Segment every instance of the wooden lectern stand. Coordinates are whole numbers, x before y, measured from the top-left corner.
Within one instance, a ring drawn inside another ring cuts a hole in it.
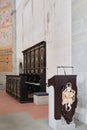
[[[66,122],[66,124],[70,125],[70,124],[72,121],[73,116],[75,112],[75,109],[77,105],[77,93],[76,78],[78,76],[74,75],[58,75],[54,76],[48,80],[48,87],[53,86],[54,90],[54,104],[51,105],[54,105],[54,119],[57,120],[61,120],[62,115],[63,116]]]

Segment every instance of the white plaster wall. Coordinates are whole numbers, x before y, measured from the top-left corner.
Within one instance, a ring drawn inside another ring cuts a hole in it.
[[[32,5],[33,4],[32,6],[33,10],[32,11],[33,15],[32,13],[33,17],[33,28],[32,26],[33,30],[33,43],[37,43],[44,40],[44,32],[45,28],[44,30],[45,27],[44,22],[44,9],[45,11],[44,7],[44,3],[43,5],[44,1],[45,0],[33,0],[33,1]]]
[[[20,2],[24,0],[17,0],[16,1],[16,8],[17,10],[20,5],[22,3]]]
[[[47,78],[51,78],[50,77],[57,74],[57,66],[61,65],[65,65],[71,66],[72,63],[71,58],[71,0],[54,0],[52,1],[48,0],[50,1],[45,2],[46,12],[45,17],[46,29],[46,33],[47,49],[47,73]],[[59,74],[64,74],[62,70],[59,70]],[[69,73],[71,73],[71,70],[70,70],[66,72]]]
[[[57,66],[60,65],[68,65],[68,66],[72,64],[71,57],[71,0],[31,0],[26,0],[27,2],[28,3],[24,4],[22,10],[18,9],[17,14],[18,20],[17,18],[18,24],[17,23],[18,27],[21,22],[21,10],[22,12],[22,22],[23,20],[22,27],[22,48],[23,50],[35,44],[44,40],[45,42],[46,40],[47,48],[47,52],[46,50],[47,56],[46,62],[47,68],[47,82],[49,77],[50,79],[52,76],[57,74]],[[19,35],[21,29],[18,29],[17,36]],[[20,45],[21,43],[21,37],[20,40],[17,40]],[[60,71],[59,74],[63,74],[63,71]],[[69,73],[71,72],[70,70]],[[19,11],[19,15],[18,13]]]
[[[44,40],[44,11],[43,4],[43,0],[31,0],[27,1],[27,3],[25,7],[24,5],[23,12],[23,49],[24,49],[28,48],[37,43]]]
[[[22,46],[23,42],[22,35],[22,21],[23,23],[22,18],[22,1],[21,0],[17,0],[16,9],[16,56],[17,60],[16,58],[17,68],[17,74],[19,74],[19,67],[20,61],[23,65],[23,56],[22,52],[23,50]]]
[[[26,5],[26,7],[25,5],[22,11],[23,11],[23,15],[22,13],[23,17],[23,24],[22,25],[23,29],[22,34],[23,32],[23,49],[30,48],[28,47],[32,46],[32,36],[33,32],[32,28],[33,24],[32,26],[33,22],[33,21],[32,17],[33,19],[32,14],[32,0],[29,0]]]
[[[87,53],[87,12],[86,14],[87,10],[87,0],[80,0],[76,1],[74,0],[72,4],[72,30],[73,28],[72,33],[73,31],[72,40],[72,48],[73,46],[72,52],[73,60],[73,64],[75,68],[75,72],[77,75],[78,83],[77,81],[78,85],[78,105],[82,107],[87,108],[87,80],[87,55],[86,57]]]

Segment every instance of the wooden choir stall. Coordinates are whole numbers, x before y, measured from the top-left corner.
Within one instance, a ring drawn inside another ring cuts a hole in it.
[[[23,57],[24,69],[24,73],[17,75],[6,75],[6,92],[10,95],[14,97],[20,101],[21,103],[26,102],[33,102],[33,96],[34,92],[45,92],[46,90],[46,42],[44,41],[41,42],[23,51]]]

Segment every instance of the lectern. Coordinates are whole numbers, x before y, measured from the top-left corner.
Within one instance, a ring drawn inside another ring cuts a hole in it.
[[[54,76],[48,80],[48,85],[49,89],[51,87],[53,87],[52,91],[48,91],[50,92],[49,93],[51,92],[51,94],[48,95],[50,95],[49,98],[50,98],[49,101],[50,99],[49,106],[50,104],[49,109],[49,115],[50,113],[49,117],[50,123],[51,125],[53,121],[54,122],[54,126],[53,127],[55,126],[55,121],[58,121],[58,126],[60,121],[60,126],[62,126],[61,123],[62,123],[61,120],[62,116],[64,120],[65,120],[66,124],[68,127],[72,124],[73,116],[75,112],[75,109],[77,105],[77,92],[76,77],[78,76],[74,75],[56,75]],[[50,108],[53,104],[53,108],[54,109]],[[55,97],[50,97],[52,96],[53,96]],[[53,102],[50,101],[52,100]],[[53,91],[55,92],[52,92]]]

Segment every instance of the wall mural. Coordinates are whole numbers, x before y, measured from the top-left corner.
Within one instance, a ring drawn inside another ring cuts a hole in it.
[[[12,71],[12,21],[11,10],[11,6],[9,0],[1,0],[0,3],[0,72],[7,72]]]

